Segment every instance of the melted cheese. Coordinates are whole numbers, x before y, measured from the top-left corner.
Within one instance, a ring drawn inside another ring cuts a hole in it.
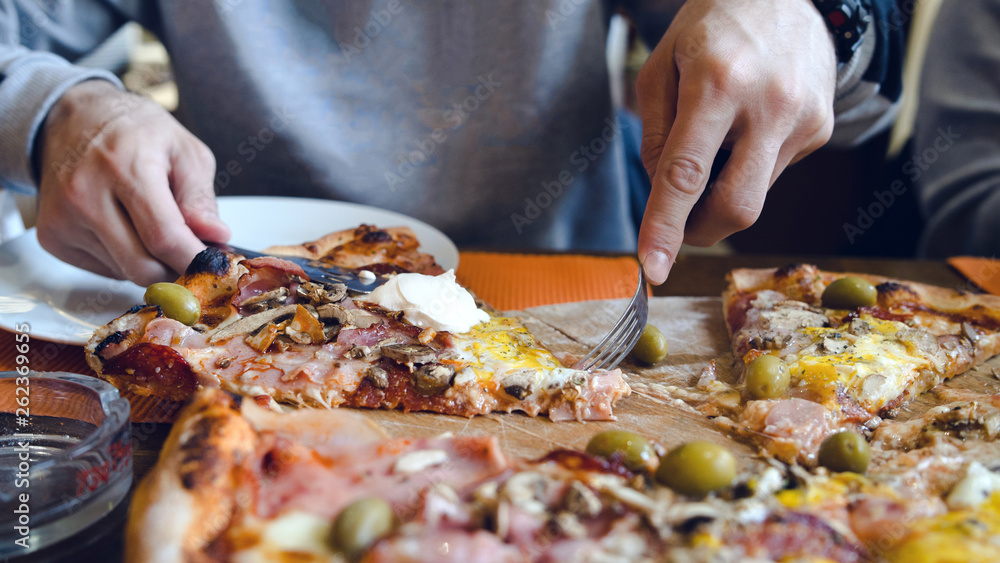
[[[484,382],[491,380],[494,374],[501,374],[515,370],[537,370],[536,382],[542,383],[546,373],[562,366],[553,354],[541,346],[523,325],[515,318],[492,316],[489,320],[476,326],[468,333],[452,335],[459,353],[459,358],[471,368],[479,381]]]
[[[951,489],[946,499],[949,509],[973,509],[977,508],[996,492],[1000,490],[1000,475],[989,470],[977,461],[973,461],[966,468],[965,476]]]
[[[806,487],[779,491],[775,495],[778,501],[788,509],[800,509],[810,507],[816,507],[832,502],[839,502],[846,498],[849,493],[863,491],[870,493],[876,491],[880,494],[894,496],[889,490],[883,487],[874,485],[866,477],[853,473],[846,472],[823,476],[815,476]]]
[[[899,332],[911,328],[901,322],[881,320],[866,316],[862,319],[872,327],[870,334],[858,335],[850,334],[843,328],[801,328],[798,332],[813,343],[800,353],[786,358],[793,384],[806,386],[828,404],[837,404],[837,389],[843,389],[866,410],[875,413],[905,391],[912,383],[921,369],[932,367],[932,360],[911,343],[898,339]]]
[[[328,520],[300,511],[291,511],[271,520],[249,519],[242,527],[240,536],[258,538],[252,544],[233,553],[231,560],[237,563],[259,563],[292,562],[303,563],[341,561],[345,560],[329,544],[328,540],[333,524]]]
[[[906,540],[886,555],[889,562],[927,563],[960,563],[994,563],[1000,560],[1000,493],[995,493],[975,508],[952,511],[943,515],[918,521],[911,526]]]

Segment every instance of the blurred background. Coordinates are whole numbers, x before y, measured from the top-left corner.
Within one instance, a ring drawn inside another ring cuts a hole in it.
[[[777,179],[756,225],[710,248],[684,247],[683,252],[908,257],[913,256],[922,225],[921,216],[912,187],[902,169],[909,158],[909,142],[917,100],[916,91],[930,27],[942,0],[924,0],[910,4],[900,24],[908,29],[907,61],[904,72],[903,106],[893,128],[851,149],[822,149],[789,168]],[[119,75],[128,89],[149,97],[170,111],[176,109],[178,98],[166,49],[153,36],[135,24],[128,24],[79,64],[107,69]],[[629,22],[619,14],[612,18],[606,52],[611,73],[613,99],[620,107],[636,111],[634,84],[636,74],[649,53]],[[34,224],[34,197],[0,193],[0,240],[5,240]],[[863,213],[897,181],[903,182],[902,189],[897,185],[891,205],[884,206],[883,214],[860,234],[848,226],[864,227]]]

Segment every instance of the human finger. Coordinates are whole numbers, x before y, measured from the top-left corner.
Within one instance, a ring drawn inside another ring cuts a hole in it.
[[[680,86],[679,90],[677,113],[657,164],[655,176],[651,178],[651,192],[640,229],[638,243],[639,256],[648,279],[656,285],[664,282],[684,240],[684,230],[689,214],[706,186],[713,161],[733,124],[734,112],[731,106],[712,97],[705,84],[695,78]]]
[[[232,234],[228,227],[219,217],[217,202],[214,191],[215,159],[210,149],[200,141],[189,135],[190,139],[182,143],[172,151],[169,178],[175,201],[187,225],[198,239],[216,242],[227,242]]]
[[[137,166],[136,185],[120,184],[115,192],[127,216],[124,221],[131,228],[119,230],[118,235],[129,237],[118,246],[120,251],[138,250],[133,243],[138,242],[143,254],[177,272],[184,272],[196,254],[204,249],[204,245],[188,226],[170,189],[166,168],[157,163]],[[144,278],[155,273],[151,271],[140,275]],[[125,256],[113,252],[113,256]]]

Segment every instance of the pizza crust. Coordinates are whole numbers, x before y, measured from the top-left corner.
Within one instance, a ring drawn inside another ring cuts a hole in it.
[[[232,398],[219,389],[204,389],[180,414],[155,466],[135,490],[131,504],[125,535],[125,561],[141,563],[161,563],[215,561],[204,551],[227,527],[236,505],[235,469],[241,459],[252,452],[257,442],[255,433],[247,421],[232,409]]]
[[[892,302],[915,296],[924,304],[933,309],[944,311],[960,311],[971,308],[982,308],[991,309],[989,317],[1000,323],[1000,296],[973,293],[945,288],[932,285],[865,273],[843,272],[831,272],[820,270],[814,266],[802,264],[780,268],[752,269],[739,269],[731,271],[727,276],[727,286],[723,294],[724,302],[728,302],[731,298],[739,293],[748,293],[764,289],[787,290],[790,286],[807,287],[814,291],[809,292],[817,301],[811,304],[818,304],[823,288],[835,279],[852,276],[862,278],[877,286],[883,284],[893,284],[900,287],[891,292],[880,291],[880,305],[883,298],[881,294],[886,293]],[[912,290],[912,294],[908,295],[907,289]],[[803,296],[808,296],[806,291],[802,291]]]
[[[357,227],[330,233],[316,240],[298,245],[276,245],[268,247],[262,253],[286,256],[294,256],[317,260],[321,259],[329,254],[335,249],[356,239]],[[392,227],[378,229],[390,234],[394,240],[407,239],[416,240],[416,234],[408,227]]]

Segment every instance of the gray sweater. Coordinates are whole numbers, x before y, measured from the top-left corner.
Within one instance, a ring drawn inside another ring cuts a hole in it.
[[[919,250],[923,256],[938,257],[961,254],[996,256],[1000,253],[1000,0],[965,0],[961,2],[944,2],[932,36],[923,73],[920,102],[911,157],[902,165],[902,170],[916,185],[927,222]]]
[[[7,188],[30,190],[38,180],[30,162],[35,136],[49,108],[68,87],[94,77],[118,83],[112,75],[67,64],[86,53],[127,20],[136,20],[159,36],[171,55],[180,95],[179,120],[212,149],[217,161],[216,190],[218,195],[259,194],[327,198],[362,203],[398,211],[434,224],[462,245],[604,250],[634,250],[637,230],[630,205],[621,128],[614,119],[605,58],[605,41],[610,14],[620,6],[602,0],[293,0],[142,1],[138,0],[0,0],[0,179]],[[849,65],[843,66],[838,86],[838,136],[847,142],[865,137],[886,117],[895,99],[880,96],[880,79],[864,76],[882,43],[870,35]],[[662,35],[682,0],[622,2],[652,42]]]

